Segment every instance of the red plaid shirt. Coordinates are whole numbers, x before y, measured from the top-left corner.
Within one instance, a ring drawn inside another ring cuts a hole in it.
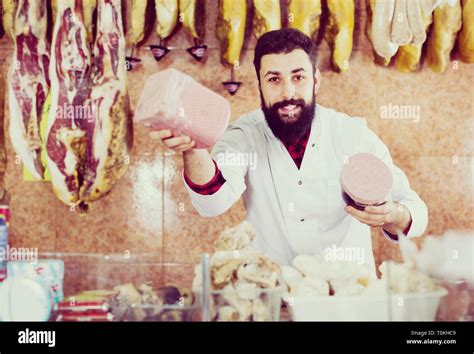
[[[214,160],[216,171],[213,178],[207,183],[203,185],[199,185],[194,183],[184,174],[185,181],[192,190],[197,193],[204,195],[211,195],[217,192],[226,181],[217,165]],[[308,133],[301,138],[295,142],[283,142],[293,160],[298,168],[300,168],[306,147],[310,134],[310,130]]]

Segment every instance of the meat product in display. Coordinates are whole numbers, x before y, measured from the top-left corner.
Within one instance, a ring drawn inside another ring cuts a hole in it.
[[[462,28],[459,34],[458,39],[459,50],[460,58],[463,62],[470,63],[474,63],[474,0],[462,0]]]
[[[87,38],[88,42],[92,42],[93,38],[93,29],[94,25],[93,22],[93,18],[94,12],[97,6],[97,0],[83,0],[83,18],[87,33]]]
[[[86,28],[87,34],[87,39],[90,43],[93,38],[93,28],[94,26],[93,21],[93,17],[97,4],[97,0],[82,0],[83,21]],[[52,18],[54,24],[56,20],[58,7],[58,0],[51,0]]]
[[[234,65],[239,62],[241,52],[244,40],[247,12],[247,5],[246,0],[219,0],[219,13],[216,28],[216,32],[217,36],[221,42],[221,53],[222,60],[225,64]]]
[[[97,20],[97,30],[93,63],[86,39],[86,31],[83,21],[81,0],[67,0],[58,2],[58,17],[54,28],[51,67],[51,107],[48,119],[47,134],[47,160],[54,192],[63,203],[84,206],[109,192],[114,184],[125,172],[128,153],[131,142],[131,130],[129,116],[129,107],[125,69],[125,41],[122,28],[120,0],[108,0],[99,2]]]
[[[16,153],[20,158],[26,168],[36,180],[44,179],[44,167],[41,160],[42,141],[40,133],[41,116],[44,103],[49,90],[48,66],[49,62],[49,45],[46,38],[47,24],[47,15],[46,0],[19,0],[18,9],[15,21],[14,48],[12,60],[8,76],[8,88],[10,115],[9,134]]]
[[[426,39],[426,34],[429,30],[430,26],[432,22],[432,11],[428,11],[427,13],[424,13],[423,8],[418,1],[417,3],[420,7],[423,26],[424,26],[425,36],[424,40],[420,43],[414,43],[416,39],[415,30],[414,33],[414,38],[413,43],[408,44],[400,47],[396,55],[395,60],[395,65],[398,70],[402,72],[411,72],[415,71],[419,68],[422,51],[423,44]]]
[[[184,29],[194,38],[199,39],[203,38],[205,30],[205,13],[204,0],[179,0],[179,7],[180,13],[182,17],[182,24]]]
[[[451,50],[453,49],[457,32],[461,29],[462,23],[462,10],[460,0],[449,0],[444,3],[440,4],[434,11],[433,25],[428,38],[427,57],[427,62],[432,71],[439,73],[444,72],[449,62]]]
[[[337,71],[346,71],[349,67],[348,62],[352,51],[353,43],[354,17],[354,0],[328,0],[327,4],[329,12],[329,17],[327,27],[326,26],[325,38],[332,50],[332,62]]]
[[[391,40],[394,43],[398,45],[405,45],[411,42],[413,35],[409,24],[407,10],[407,0],[395,0],[395,10],[392,21]]]
[[[91,103],[95,113],[95,119],[93,123],[93,131],[88,131],[87,137],[93,150],[88,150],[84,166],[83,184],[80,195],[82,201],[88,202],[95,201],[109,192],[117,181],[125,174],[128,165],[129,153],[132,146],[133,133],[125,63],[125,39],[123,33],[121,14],[121,0],[100,1],[98,9],[97,33],[94,50],[95,58],[91,80],[92,88],[90,95]]]
[[[419,44],[423,43],[426,39],[426,28],[425,24],[423,20],[422,9],[420,4],[418,0],[416,1],[407,1],[406,5],[407,7],[407,17],[411,32],[413,36],[411,43],[415,44]]]
[[[14,20],[16,15],[16,11],[18,6],[18,0],[2,0],[2,23],[4,31],[6,32],[9,37],[13,40],[15,36],[14,31]]]
[[[256,38],[258,38],[265,33],[273,30],[277,30],[281,28],[281,17],[280,0],[254,0],[253,3],[254,8],[253,27],[253,32]]]
[[[156,13],[157,23],[156,31],[160,39],[164,39],[171,35],[177,24],[178,18],[179,7],[178,6],[178,0],[155,0],[155,9]]]
[[[211,282],[209,291],[211,295],[210,316],[212,320],[225,321],[261,321],[278,320],[278,315],[271,309],[275,306],[277,314],[280,309],[280,299],[282,288],[280,284],[280,266],[251,247],[251,243],[255,236],[255,231],[250,223],[245,221],[234,227],[225,229],[215,244],[215,252],[211,255],[209,269]],[[195,276],[192,289],[200,293],[204,290],[203,273],[203,263],[195,267]],[[272,293],[277,296],[271,301]]]
[[[83,21],[81,0],[58,1],[58,11],[53,34],[51,64],[50,68],[51,82],[51,104],[46,135],[47,139],[47,162],[51,175],[53,190],[60,200],[67,204],[73,204],[79,201],[79,190],[82,183],[82,162],[87,152],[92,151],[91,142],[87,140],[86,134],[94,129],[94,121],[89,115],[93,112],[88,98],[90,94],[91,84],[90,78],[91,70],[91,61],[89,47],[86,40],[86,31]]]
[[[289,0],[288,13],[288,27],[298,29],[304,33],[312,38],[316,36],[319,29],[320,23],[320,16],[322,11],[321,6],[321,0]]]
[[[167,69],[151,76],[146,82],[137,106],[134,119],[155,129],[171,129],[175,135],[186,135],[195,140],[196,148],[205,148],[213,146],[221,136],[227,127],[230,116],[230,107],[227,101],[222,97],[195,81],[190,77],[174,69]]]
[[[341,171],[341,184],[345,193],[355,202],[354,208],[363,210],[363,205],[379,205],[386,201],[392,187],[393,179],[391,172],[384,162],[374,155],[367,153],[359,153],[349,157],[348,163],[344,165]]]
[[[395,5],[395,0],[367,0],[367,10],[368,14],[367,21],[366,33],[369,39],[371,40],[374,51],[376,55],[375,61],[380,64],[385,66],[389,64],[392,56],[394,56],[398,49],[398,45],[391,41],[391,32],[392,20],[394,15]]]
[[[131,44],[135,45],[143,40],[145,35],[145,30],[146,12],[147,8],[148,0],[131,0],[131,27],[127,34],[127,41]]]

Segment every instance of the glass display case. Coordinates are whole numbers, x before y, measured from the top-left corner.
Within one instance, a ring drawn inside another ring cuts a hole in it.
[[[25,277],[39,283],[47,294],[47,303],[39,297],[37,287],[32,288],[29,284],[2,284],[2,288],[8,288],[10,295],[2,299],[4,312],[10,313],[4,320],[43,320],[69,322],[110,321],[284,321],[288,320],[325,321],[474,321],[474,287],[464,281],[452,282],[435,280],[436,287],[433,291],[396,293],[388,291],[386,293],[330,296],[291,295],[284,281],[280,280],[277,287],[269,288],[243,287],[212,289],[208,255],[203,255],[200,267],[189,263],[163,263],[160,255],[144,254],[139,255],[117,254],[74,254],[42,253],[36,263],[9,262],[7,280]],[[32,297],[15,297],[16,288],[32,292]],[[196,286],[196,269],[203,273]],[[28,306],[21,306],[20,300],[28,302]],[[49,316],[37,316],[47,312]]]

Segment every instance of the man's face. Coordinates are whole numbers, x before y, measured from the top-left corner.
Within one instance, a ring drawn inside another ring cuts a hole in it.
[[[310,127],[314,116],[315,104],[315,78],[313,75],[313,68],[308,55],[302,49],[296,49],[289,53],[275,54],[264,55],[261,59],[260,76],[260,91],[262,102],[262,108],[269,126],[272,130],[277,138],[284,140],[292,140],[298,138],[306,133]]]

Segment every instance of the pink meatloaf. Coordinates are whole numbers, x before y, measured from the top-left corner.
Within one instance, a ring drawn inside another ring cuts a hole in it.
[[[135,113],[134,120],[155,129],[171,129],[175,136],[186,135],[196,141],[195,148],[208,148],[213,146],[219,139],[227,128],[231,113],[230,106],[227,100],[194,80],[189,76],[174,69],[167,69],[149,77],[141,94]]]
[[[344,191],[355,203],[357,207],[368,205],[379,205],[384,203],[391,190],[393,179],[391,172],[384,162],[375,156],[369,153],[359,153],[349,157],[348,163],[343,166],[341,173],[341,184]]]

